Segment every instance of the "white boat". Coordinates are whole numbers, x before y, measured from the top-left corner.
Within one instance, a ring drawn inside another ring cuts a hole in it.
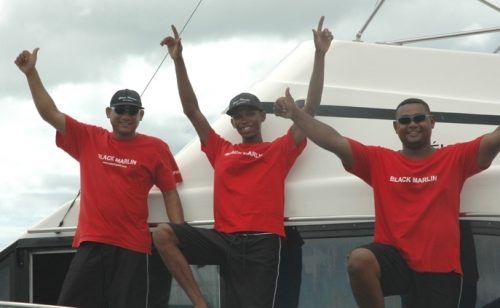
[[[391,132],[395,106],[406,97],[418,97],[428,102],[437,119],[432,142],[437,147],[471,139],[493,130],[500,122],[500,54],[408,47],[395,44],[377,44],[358,41],[336,41],[328,55],[322,104],[316,118],[333,126],[343,134],[366,143],[400,149],[400,140]],[[374,212],[371,188],[345,171],[337,157],[310,142],[299,158],[286,181],[286,222],[288,238],[282,264],[278,307],[355,307],[346,272],[346,256],[353,247],[372,241]],[[77,198],[74,203],[68,202],[0,253],[0,300],[54,305],[67,268],[74,252],[71,247],[80,203]],[[462,192],[461,219],[463,231],[464,307],[490,307],[500,296],[500,208],[497,191],[500,186],[500,158],[496,158],[489,169],[467,181]],[[213,222],[212,203],[212,170],[196,138],[175,156],[185,180],[178,187],[187,221],[196,226],[211,227]],[[312,67],[314,48],[312,40],[301,44],[282,61],[269,76],[248,90],[266,102],[269,113],[273,102],[289,86],[294,97],[305,97]],[[151,307],[172,307],[189,307],[189,302],[175,282],[170,286],[168,275],[155,253],[151,258]],[[220,307],[220,297],[223,289],[215,266],[193,267],[195,275],[212,307]],[[153,189],[149,196],[150,226],[167,221],[161,194]],[[263,126],[263,139],[270,140],[283,134],[290,125],[290,121],[269,115]],[[222,113],[213,125],[215,131],[237,143],[240,138],[230,124],[229,117]],[[400,297],[391,297],[386,300],[387,307],[403,307]]]

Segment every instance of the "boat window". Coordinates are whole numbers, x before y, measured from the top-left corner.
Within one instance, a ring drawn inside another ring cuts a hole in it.
[[[477,256],[477,266],[478,270],[477,279],[477,298],[476,307],[483,307],[487,308],[500,307],[500,236],[496,235],[474,235],[474,239]]]
[[[33,253],[31,257],[32,267],[32,301],[35,303],[41,303],[54,305],[57,304],[57,300],[67,271],[74,254],[73,251],[53,251],[37,251]]]
[[[346,231],[330,230],[320,231],[327,226],[319,226],[310,230],[300,231],[294,228],[287,228],[287,239],[284,247],[280,271],[277,304],[277,308],[336,307],[357,307],[352,295],[346,268],[347,257],[352,249],[372,241],[372,236],[360,235],[359,231],[350,231],[350,236],[346,235]],[[400,296],[386,298],[386,307],[401,307],[401,301]]]
[[[284,243],[280,269],[276,307],[282,308],[337,307],[356,307],[351,291],[346,268],[347,256],[354,248],[372,241],[373,223],[360,224],[346,223],[342,224],[311,225],[287,227],[287,239]],[[462,307],[480,307],[485,308],[500,307],[500,291],[499,287],[500,267],[500,222],[476,221],[461,221],[461,256],[464,273]],[[32,300],[39,303],[54,304],[67,269],[72,257],[72,250],[37,251],[30,253],[32,265]],[[157,253],[154,249],[149,262],[150,272],[150,289],[149,308],[172,308],[191,307],[190,302],[182,289],[171,277]],[[220,280],[218,266],[192,266],[193,273],[210,307],[221,307],[221,295],[224,287]],[[13,272],[11,262],[1,261],[0,266],[0,300],[9,300],[14,287],[11,283]],[[386,297],[386,307],[397,308],[404,308],[400,296]]]
[[[149,271],[150,291],[148,303],[148,308],[179,308],[192,307],[192,304],[182,289],[172,277],[164,265],[156,249],[153,246],[152,254],[149,260]],[[206,266],[191,266],[194,276],[200,287],[201,291],[208,303],[210,307],[220,307],[220,283],[218,266],[210,265]]]
[[[10,300],[10,266],[9,262],[5,262],[1,264],[0,265],[0,300]]]

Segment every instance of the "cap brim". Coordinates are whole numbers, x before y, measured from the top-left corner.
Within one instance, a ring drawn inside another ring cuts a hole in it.
[[[126,103],[115,103],[117,104],[113,104],[109,107],[120,106],[126,106],[124,105],[138,107],[140,109],[144,109],[144,107],[140,106],[136,105],[138,104]]]
[[[258,107],[254,105],[248,104],[241,104],[233,108],[227,110],[226,113],[227,115],[231,116],[235,114],[239,109],[255,109],[260,111],[264,111],[263,109]]]

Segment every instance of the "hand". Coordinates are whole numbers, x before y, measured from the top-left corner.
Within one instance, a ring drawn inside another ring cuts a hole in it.
[[[321,16],[316,30],[311,30],[313,31],[314,43],[317,51],[322,51],[320,52],[326,53],[328,50],[334,37],[333,35],[328,28],[322,29],[323,27],[324,16]]]
[[[182,47],[181,40],[177,31],[177,30],[174,25],[171,26],[174,36],[175,37],[169,36],[167,37],[162,40],[160,44],[163,45],[161,46],[166,45],[168,49],[168,51],[173,60],[179,59],[182,55]]]
[[[39,48],[35,48],[32,53],[26,50],[22,51],[17,57],[15,61],[14,61],[18,68],[25,74],[27,74],[32,71],[35,67],[37,60],[37,55]]]
[[[289,118],[288,119],[292,117],[294,113],[298,108],[293,98],[290,93],[289,88],[286,88],[285,95],[284,97],[281,97],[277,99],[273,107],[274,107],[274,113],[277,117],[278,116],[285,118]]]

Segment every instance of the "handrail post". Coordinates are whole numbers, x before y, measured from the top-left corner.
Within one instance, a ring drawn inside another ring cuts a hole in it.
[[[382,5],[383,4],[385,0],[380,0],[377,4],[374,10],[371,14],[368,19],[356,35],[356,37],[355,41],[361,41],[361,37],[363,33],[371,21]]]

